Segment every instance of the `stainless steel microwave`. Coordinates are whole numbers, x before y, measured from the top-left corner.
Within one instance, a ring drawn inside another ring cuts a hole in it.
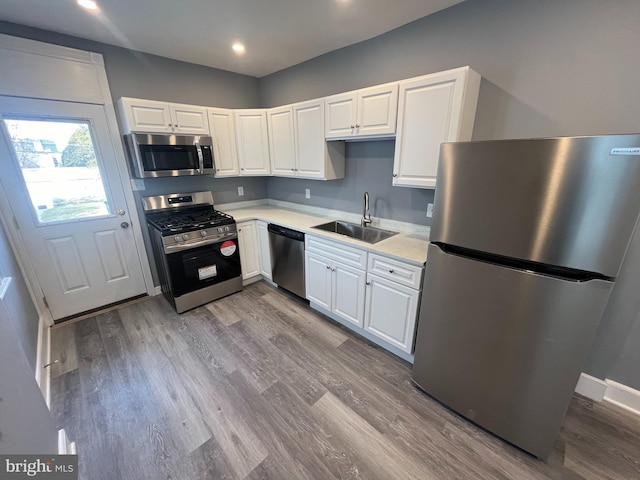
[[[146,178],[211,174],[215,173],[214,164],[212,138],[208,136],[195,136],[175,135],[127,134],[124,138],[131,169],[132,175],[138,178]]]

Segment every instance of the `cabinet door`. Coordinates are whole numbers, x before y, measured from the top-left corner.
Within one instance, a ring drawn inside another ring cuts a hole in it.
[[[470,140],[479,86],[479,76],[468,67],[426,76],[399,83],[398,125],[394,159],[393,184],[398,185],[431,188],[435,187],[440,146],[441,142]]]
[[[259,248],[259,254],[260,272],[266,279],[272,280],[271,257],[270,244],[267,223],[262,221],[257,221],[258,240]]]
[[[172,133],[173,122],[172,122],[168,103],[132,98],[122,98],[118,103],[124,130],[127,133],[133,132],[156,133]]]
[[[242,274],[243,281],[260,274],[259,251],[256,224],[255,220],[246,222],[241,222],[237,224],[238,236],[238,241],[240,249],[240,254]]]
[[[173,104],[169,104],[170,111],[173,122],[174,129],[174,133],[183,134],[208,136],[210,134],[206,108],[191,105]]]
[[[296,141],[297,173],[298,177],[311,178],[325,178],[325,165],[328,160],[326,152],[326,141],[322,136],[324,121],[324,103],[321,99],[316,101],[306,102],[294,105],[294,109]]]
[[[348,93],[340,94],[325,98],[326,119],[325,120],[325,138],[330,139],[337,139],[351,137],[355,132],[355,126],[357,118],[356,112],[357,110],[357,92],[350,92]]]
[[[273,170],[273,174],[277,176],[296,176],[293,111],[291,106],[272,108],[267,111],[269,143],[269,149]]]
[[[233,112],[232,110],[225,109],[207,108],[209,122],[210,132],[213,139],[214,163],[217,177],[238,176],[240,172],[238,162]]]
[[[419,292],[396,283],[371,274],[367,274],[366,301],[366,307],[364,327],[366,331],[408,353],[412,353],[418,302]]]
[[[334,262],[332,269],[332,286],[333,312],[358,327],[363,328],[365,299],[365,272],[339,263]]]
[[[355,131],[357,136],[384,135],[394,135],[396,132],[396,128],[398,97],[398,83],[394,83],[363,89],[358,91],[358,102],[356,127]]]
[[[306,298],[312,302],[317,304],[330,312],[332,308],[332,274],[330,262],[324,257],[309,252],[305,252],[305,276]]]
[[[266,110],[260,109],[254,110],[238,110],[234,111],[239,163],[240,167],[240,175],[271,175],[271,170],[269,152],[267,129]]]

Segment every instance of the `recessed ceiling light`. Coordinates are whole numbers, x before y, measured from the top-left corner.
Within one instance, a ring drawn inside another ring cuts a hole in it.
[[[77,0],[77,3],[81,6],[87,9],[94,10],[98,9],[97,3],[93,0]]]
[[[245,47],[243,44],[239,43],[234,43],[232,46],[232,48],[236,53],[241,54],[245,52]]]

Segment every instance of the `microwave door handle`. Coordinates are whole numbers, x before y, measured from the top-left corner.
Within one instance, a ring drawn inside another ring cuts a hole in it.
[[[199,172],[200,174],[204,174],[204,162],[202,150],[200,144],[196,141],[195,145],[198,156],[199,166]]]

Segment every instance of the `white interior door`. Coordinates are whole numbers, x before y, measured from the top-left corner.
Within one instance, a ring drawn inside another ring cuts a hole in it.
[[[126,202],[119,174],[104,107],[99,105],[7,97],[0,96],[0,159],[1,179],[40,287],[55,320],[126,299],[146,292],[140,259],[137,253]]]

